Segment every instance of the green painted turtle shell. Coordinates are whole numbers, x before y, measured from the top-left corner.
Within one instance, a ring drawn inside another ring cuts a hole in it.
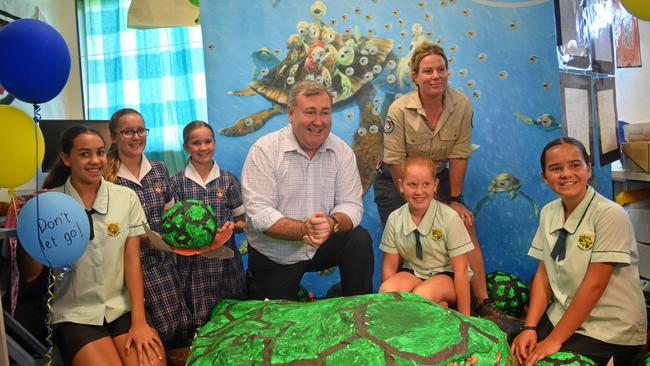
[[[435,304],[421,296],[409,293],[384,293],[326,299],[308,303],[291,302],[282,300],[262,301],[223,300],[211,312],[210,320],[199,331],[193,342],[187,365],[240,365],[244,364],[267,365],[305,365],[309,364],[330,365],[447,365],[451,364],[502,365],[515,365],[505,335],[492,321],[469,317]]]
[[[215,214],[211,206],[199,200],[185,200],[174,204],[170,209],[163,214],[162,219],[162,237],[164,241],[174,248],[195,249],[200,249],[209,246],[213,241],[218,228],[215,218]]]

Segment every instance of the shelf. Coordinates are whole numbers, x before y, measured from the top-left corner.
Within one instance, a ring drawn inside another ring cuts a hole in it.
[[[642,172],[638,172],[624,171],[619,161],[612,163],[612,181],[633,181],[650,182],[650,174]]]

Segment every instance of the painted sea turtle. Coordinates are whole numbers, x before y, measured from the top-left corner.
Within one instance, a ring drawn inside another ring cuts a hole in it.
[[[500,193],[507,193],[512,201],[519,194],[529,201],[533,208],[535,217],[538,217],[539,212],[538,207],[532,198],[527,194],[521,190],[521,182],[515,177],[507,173],[500,173],[494,177],[488,187],[488,193],[480,198],[473,211],[475,216],[477,216],[481,208],[488,200],[492,200],[494,195]]]
[[[555,118],[552,114],[545,113],[534,119],[526,115],[519,113],[515,112],[514,116],[520,120],[528,124],[539,128],[547,132],[549,132],[562,127],[561,123],[557,122]]]
[[[396,292],[334,298],[305,303],[280,300],[262,301],[240,301],[228,299],[220,302],[212,309],[209,322],[200,329],[194,338],[187,366],[252,364],[259,365],[482,365],[508,366],[516,364],[505,336],[494,323],[488,320],[464,316],[456,311],[444,308],[418,295]]]
[[[411,86],[407,63],[392,52],[393,40],[372,35],[361,35],[357,27],[348,27],[343,34],[339,34],[331,27],[320,21],[327,11],[326,5],[320,0],[314,2],[309,9],[314,22],[299,21],[297,25],[297,32],[288,36],[286,57],[275,64],[273,68],[255,73],[256,78],[244,89],[228,92],[232,95],[245,96],[259,94],[271,102],[271,107],[241,118],[228,127],[220,129],[219,133],[226,136],[243,136],[258,130],[272,117],[285,112],[289,91],[296,82],[303,80],[315,80],[325,85],[332,94],[334,109],[352,102],[360,106],[359,125],[353,138],[352,147],[355,153],[364,191],[368,189],[382,154],[383,139],[381,115],[394,99],[397,93],[409,90]],[[267,52],[255,53],[251,55],[256,66]],[[379,89],[387,94],[382,98],[373,97]],[[421,35],[414,33],[414,38],[420,39]],[[265,56],[264,60],[273,59]],[[406,72],[399,68],[407,68]]]

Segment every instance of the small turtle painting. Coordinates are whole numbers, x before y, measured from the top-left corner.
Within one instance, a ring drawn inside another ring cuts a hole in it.
[[[301,21],[297,23],[296,32],[288,37],[285,59],[279,60],[265,47],[251,54],[255,67],[252,80],[246,88],[227,92],[231,95],[240,96],[260,95],[271,102],[271,107],[240,118],[228,127],[219,129],[219,133],[225,136],[243,136],[258,130],[273,116],[286,112],[288,94],[293,85],[302,80],[315,80],[325,86],[332,94],[334,110],[354,102],[359,108],[359,125],[352,138],[352,148],[355,153],[363,187],[365,193],[371,184],[377,164],[381,160],[383,141],[381,111],[386,110],[398,94],[411,90],[410,73],[408,67],[409,53],[401,58],[392,52],[393,39],[362,35],[356,26],[352,32],[339,33],[320,20],[327,14],[327,6],[319,0],[309,6],[313,22]],[[373,106],[378,91],[385,92],[381,106]],[[421,31],[413,34],[414,41],[421,41]]]
[[[481,208],[488,200],[492,200],[495,194],[504,193],[508,194],[511,200],[515,199],[517,195],[520,195],[530,202],[533,208],[535,217],[538,217],[539,212],[537,204],[534,201],[530,196],[521,190],[521,182],[513,176],[507,173],[501,173],[494,177],[488,187],[488,193],[480,198],[473,211],[474,215],[477,216]]]
[[[515,112],[514,116],[520,120],[528,124],[539,128],[544,131],[549,132],[562,127],[562,124],[556,121],[555,117],[551,114],[547,113],[540,115],[537,119],[533,119],[526,115],[519,113]]]

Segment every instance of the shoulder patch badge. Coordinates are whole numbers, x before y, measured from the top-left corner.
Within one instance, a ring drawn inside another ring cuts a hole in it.
[[[394,129],[394,123],[390,117],[386,117],[386,119],[384,123],[384,133],[386,134],[390,134]]]
[[[579,237],[577,245],[581,250],[585,251],[589,250],[593,247],[594,241],[594,239],[593,234],[581,234]]]

